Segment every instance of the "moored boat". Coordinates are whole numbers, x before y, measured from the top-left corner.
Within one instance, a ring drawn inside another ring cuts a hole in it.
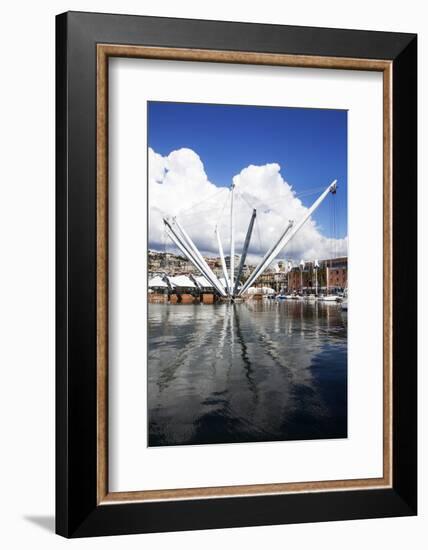
[[[329,295],[326,295],[319,297],[319,301],[320,300],[324,302],[340,302],[341,300],[341,298],[337,295],[331,294],[327,294]]]

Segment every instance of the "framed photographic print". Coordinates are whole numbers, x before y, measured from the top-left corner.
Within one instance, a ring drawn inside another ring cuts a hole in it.
[[[416,436],[416,35],[406,34],[70,12],[57,16],[57,507],[57,533],[71,537],[414,515],[417,509]]]

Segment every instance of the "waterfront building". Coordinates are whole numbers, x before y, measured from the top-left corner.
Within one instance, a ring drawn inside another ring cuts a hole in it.
[[[257,279],[256,286],[261,285],[269,287],[273,289],[277,292],[281,292],[286,290],[288,286],[288,282],[287,273],[281,272],[266,271]]]
[[[341,258],[328,259],[319,261],[319,267],[315,270],[315,261],[310,261],[296,267],[292,267],[287,276],[288,292],[297,292],[314,293],[316,288],[321,289],[329,288],[343,291],[347,286],[347,281],[348,261],[347,257],[339,257]],[[317,285],[315,277],[317,277]]]

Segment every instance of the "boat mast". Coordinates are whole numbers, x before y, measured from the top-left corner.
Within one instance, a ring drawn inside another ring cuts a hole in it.
[[[326,287],[326,296],[328,296],[328,265],[327,261],[325,267],[326,283],[325,281]],[[331,264],[331,259],[330,262]]]
[[[303,272],[305,265],[305,263],[303,259],[302,259],[300,263],[300,290],[303,295]]]
[[[315,280],[315,294],[317,297],[318,293],[318,271],[319,265],[318,260],[315,260],[314,262]]]

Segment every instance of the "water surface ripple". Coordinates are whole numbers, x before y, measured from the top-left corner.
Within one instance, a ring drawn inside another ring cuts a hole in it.
[[[148,400],[149,446],[250,442],[309,439],[342,438],[347,436],[347,335],[346,316],[336,304],[308,303],[297,301],[278,302],[265,300],[237,304],[193,305],[148,304]]]

